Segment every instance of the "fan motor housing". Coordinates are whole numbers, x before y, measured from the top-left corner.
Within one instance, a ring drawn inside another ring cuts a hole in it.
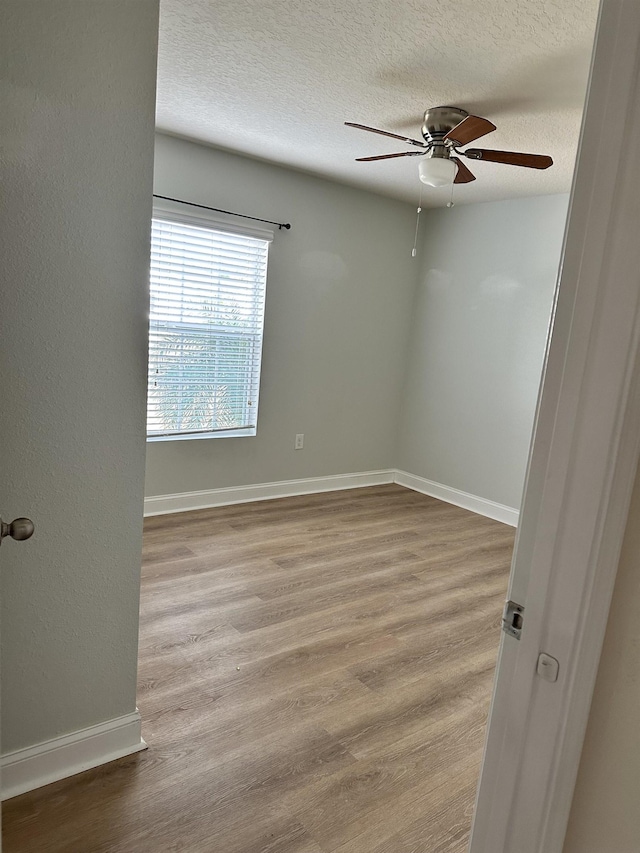
[[[443,137],[470,114],[466,111],[457,107],[445,106],[440,106],[426,110],[421,130],[422,135],[428,145],[444,146]]]

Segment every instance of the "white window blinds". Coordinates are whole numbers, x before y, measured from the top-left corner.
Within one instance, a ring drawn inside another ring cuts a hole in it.
[[[150,290],[150,322],[147,432],[149,437],[225,433],[256,434],[268,248],[269,240],[225,231],[203,224],[195,224],[155,214],[152,223]]]

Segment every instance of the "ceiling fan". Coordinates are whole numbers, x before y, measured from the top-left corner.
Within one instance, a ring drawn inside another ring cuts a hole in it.
[[[357,161],[369,161],[411,156],[423,157],[419,165],[419,175],[422,182],[438,188],[453,183],[468,183],[476,179],[474,175],[459,158],[462,156],[472,160],[500,163],[536,169],[547,169],[554,163],[550,156],[487,149],[471,148],[461,151],[461,147],[495,130],[496,126],[487,119],[472,115],[458,107],[442,106],[428,109],[425,113],[421,129],[422,141],[375,128],[350,122],[344,122],[348,126],[387,136],[415,146],[418,150],[375,156],[356,158]]]

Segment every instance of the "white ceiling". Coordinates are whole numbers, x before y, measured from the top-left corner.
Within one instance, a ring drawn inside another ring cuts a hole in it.
[[[465,160],[477,176],[477,182],[454,187],[454,202],[462,203],[569,191],[598,6],[597,0],[291,0],[161,0],[161,12],[157,120],[159,129],[413,202],[417,201],[420,186],[414,157],[356,164],[354,157],[410,150],[401,142],[343,126],[348,120],[418,137],[422,113],[429,106],[450,104],[491,119],[499,129],[473,145],[552,155],[555,164],[546,172]],[[445,205],[451,191],[425,188],[423,206]]]

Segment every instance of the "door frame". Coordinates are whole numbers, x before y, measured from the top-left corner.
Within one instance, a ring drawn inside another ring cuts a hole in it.
[[[508,594],[526,608],[520,641],[503,633],[469,853],[561,853],[563,846],[640,450],[640,157],[640,4],[635,0],[602,0],[560,271]],[[554,685],[535,675],[538,656],[543,650],[560,661],[559,679]]]

